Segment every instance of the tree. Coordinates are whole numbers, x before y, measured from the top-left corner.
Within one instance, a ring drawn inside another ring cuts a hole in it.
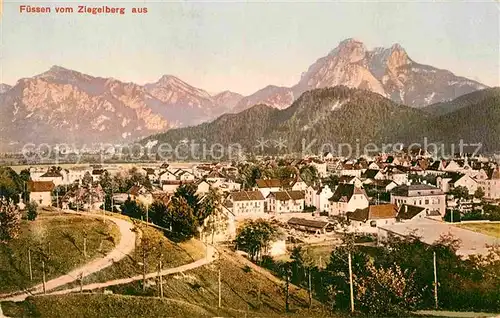
[[[281,232],[277,226],[263,219],[259,219],[255,220],[248,220],[238,231],[235,242],[236,244],[236,248],[247,252],[251,259],[251,260],[255,261],[262,258],[262,254],[266,253],[271,243],[280,237]]]
[[[482,200],[484,198],[485,194],[485,193],[482,187],[478,187],[474,193],[475,194],[473,194],[476,199],[478,199]]]
[[[21,215],[17,207],[12,201],[8,201],[5,198],[0,200],[0,242],[6,242],[10,240],[18,237],[20,230],[20,225]]]
[[[178,187],[174,195],[174,197],[180,198],[184,198],[189,206],[190,206],[194,213],[198,213],[200,211],[198,211],[200,207],[200,199],[197,194],[197,187],[195,184],[191,183],[189,184],[183,184]]]
[[[165,223],[170,223],[170,227],[172,228],[172,232],[180,236],[179,238],[188,239],[194,236],[197,232],[198,227],[197,220],[193,212],[193,210],[184,197],[173,196],[167,208],[167,216],[166,214],[167,222]]]
[[[166,218],[167,212],[167,207],[164,202],[158,201],[154,201],[149,208],[149,217],[151,221],[155,224],[165,227],[170,226],[164,221],[168,218]]]
[[[449,191],[449,194],[453,195],[456,198],[460,201],[462,199],[469,199],[469,192],[467,188],[463,186],[458,186]]]
[[[294,247],[292,251],[290,256],[291,260],[292,279],[294,283],[299,284],[305,279],[309,271],[315,266],[315,262],[313,257],[309,249],[303,248],[301,245]]]
[[[390,268],[376,267],[370,261],[367,265],[368,275],[359,278],[356,282],[356,289],[355,298],[361,310],[375,316],[407,316],[410,311],[419,303],[422,296],[418,291],[415,284],[414,273],[407,270],[403,271],[397,264]]]
[[[223,198],[221,192],[216,188],[210,187],[209,192],[206,194],[201,203],[201,208],[199,209],[200,213],[195,213],[198,220],[199,226],[204,226],[204,230],[206,234],[211,234],[212,238],[212,244],[214,237],[215,233],[219,231],[218,223],[215,220],[222,217],[222,203]],[[207,222],[204,221],[207,220]]]
[[[0,199],[5,198],[12,201],[17,204],[19,201],[19,196],[24,190],[24,182],[16,172],[12,168],[8,167],[0,167]]]
[[[82,179],[82,185],[85,186],[91,185],[93,181],[93,179],[90,173],[87,170],[84,175]]]
[[[303,181],[307,184],[312,185],[310,184],[315,184],[317,183],[319,179],[318,172],[315,166],[309,165],[305,165],[307,166],[303,166],[300,170],[300,176]]]
[[[121,211],[122,209],[122,214],[129,216],[133,218],[140,219],[145,216],[145,208],[142,204],[138,203],[134,200],[132,200],[129,196],[122,206]]]
[[[462,221],[461,220],[461,213],[459,210],[455,209],[447,209],[445,214],[444,219],[447,222],[453,222],[453,223]]]
[[[26,205],[27,215],[27,219],[31,221],[37,220],[36,219],[38,215],[38,210],[37,212],[38,204],[37,206],[36,202],[30,202]]]

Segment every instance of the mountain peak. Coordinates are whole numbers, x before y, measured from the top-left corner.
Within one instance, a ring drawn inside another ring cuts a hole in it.
[[[364,58],[366,52],[366,48],[363,42],[360,41],[353,38],[348,38],[348,39],[341,41],[335,49],[330,52],[329,56],[337,56],[350,62],[356,62]]]

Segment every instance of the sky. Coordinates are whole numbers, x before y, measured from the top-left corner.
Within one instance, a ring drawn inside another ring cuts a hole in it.
[[[54,64],[95,76],[112,77],[124,81],[143,84],[157,81],[164,74],[174,75],[192,85],[214,93],[226,90],[249,94],[268,85],[291,86],[299,80],[302,73],[319,58],[327,54],[346,38],[354,38],[364,42],[368,49],[400,43],[414,61],[449,70],[458,75],[468,77],[490,86],[500,86],[500,0],[467,2],[343,1],[300,2],[288,1],[179,1],[159,2],[137,1],[77,2],[4,0],[1,22],[0,53],[0,82],[14,85],[19,78],[30,77],[48,70]],[[127,12],[123,15],[76,14],[78,5],[126,7]],[[35,6],[50,6],[53,12],[46,14],[20,13],[20,4]],[[70,6],[75,8],[75,13],[65,14],[55,13],[55,6]],[[148,8],[147,14],[131,14],[131,7]]]

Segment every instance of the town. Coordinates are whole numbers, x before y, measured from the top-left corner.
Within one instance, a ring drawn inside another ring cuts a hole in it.
[[[446,160],[435,159],[423,150],[418,150],[351,159],[337,157],[330,153],[296,159],[285,156],[268,157],[262,156],[243,161],[193,163],[165,162],[44,165],[3,167],[3,176],[21,180],[11,182],[21,184],[16,199],[5,178],[2,185],[3,206],[9,205],[8,198],[16,204],[15,210],[32,211],[57,211],[96,215],[123,215],[163,231],[170,232],[172,237],[194,238],[208,246],[220,246],[231,249],[255,263],[272,271],[276,263],[297,259],[297,253],[307,251],[312,263],[320,270],[327,264],[334,253],[346,245],[346,237],[365,248],[377,248],[401,240],[416,239],[429,247],[447,238],[460,242],[454,250],[459,259],[491,256],[492,249],[499,244],[500,208],[500,170],[498,162],[483,156],[473,157],[467,154],[457,154],[455,158]],[[257,232],[264,225],[273,229],[268,236],[252,243],[251,230]],[[270,260],[273,265],[262,265],[263,259]]]

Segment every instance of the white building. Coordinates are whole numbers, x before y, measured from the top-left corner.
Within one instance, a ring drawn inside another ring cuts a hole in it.
[[[290,191],[284,191],[272,192],[268,195],[266,199],[267,207],[268,212],[273,213],[278,213],[303,212],[305,203],[305,191],[296,191],[292,190]]]
[[[481,181],[480,180],[480,185],[485,193],[485,198],[495,200],[500,199],[500,167],[496,167],[498,168],[493,172],[491,178]]]
[[[233,213],[236,217],[247,216],[263,215],[264,213],[265,199],[260,191],[241,191],[239,192],[234,192],[230,193],[229,198],[230,204],[225,205],[229,208],[231,208]]]
[[[350,229],[356,232],[371,233],[377,233],[377,227],[383,225],[390,225],[396,223],[396,217],[398,213],[398,207],[393,204],[384,204],[380,205],[372,205],[362,209],[358,209],[353,212],[348,212],[347,217],[350,222]]]
[[[52,198],[51,194],[55,187],[54,183],[51,181],[29,181],[27,186],[30,193],[30,202],[34,202],[41,206],[52,206]]]
[[[413,185],[403,185],[395,188],[391,193],[391,203],[397,205],[398,207],[404,204],[414,205],[426,208],[431,212],[438,211],[441,216],[444,216],[446,209],[446,196],[441,189],[425,184],[417,184]]]
[[[352,184],[339,184],[335,191],[333,195],[329,200],[330,204],[330,215],[343,215],[348,212],[352,212],[357,209],[361,209],[365,208],[369,206],[369,202],[368,197],[364,189],[357,187]]]

